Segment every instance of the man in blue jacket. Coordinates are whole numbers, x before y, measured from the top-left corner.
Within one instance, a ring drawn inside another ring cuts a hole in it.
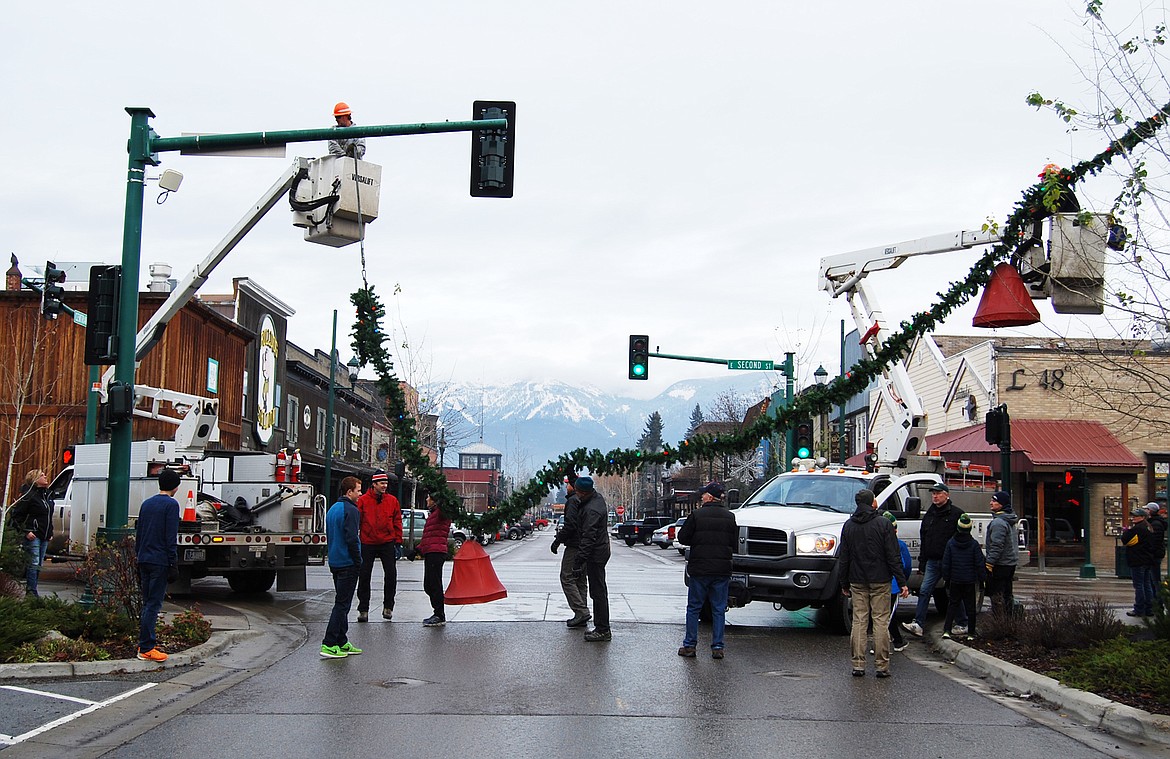
[[[137,565],[143,601],[140,619],[140,635],[137,659],[159,662],[165,661],[169,656],[157,648],[156,629],[157,618],[164,600],[168,583],[178,578],[177,561],[177,542],[179,515],[179,505],[174,495],[181,483],[180,475],[172,469],[164,469],[158,474],[159,493],[142,502],[135,525]]]
[[[361,481],[356,477],[349,476],[342,479],[340,484],[341,498],[331,506],[326,515],[326,528],[328,551],[328,561],[335,585],[335,601],[325,633],[320,653],[321,658],[338,659],[362,653],[362,649],[355,647],[347,640],[348,616],[361,571],[362,560],[359,533],[361,515],[355,503],[361,493]]]

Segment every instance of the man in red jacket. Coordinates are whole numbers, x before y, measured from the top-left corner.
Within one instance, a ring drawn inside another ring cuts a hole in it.
[[[372,575],[375,559],[380,559],[384,571],[385,583],[382,617],[391,621],[397,582],[396,560],[397,548],[403,540],[401,510],[397,498],[387,493],[389,481],[387,473],[379,472],[373,475],[371,486],[357,501],[356,505],[360,513],[360,534],[362,563],[357,590],[358,604],[358,622],[367,622],[370,602]]]

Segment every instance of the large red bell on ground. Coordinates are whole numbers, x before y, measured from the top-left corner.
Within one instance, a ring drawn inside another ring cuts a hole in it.
[[[973,320],[973,327],[990,328],[1024,326],[1041,322],[1040,315],[1033,302],[1018,270],[1008,262],[1002,262],[995,267],[990,280],[985,288]]]
[[[489,602],[507,597],[507,592],[496,576],[489,557],[478,542],[471,540],[465,542],[454,556],[451,580],[445,592],[444,603],[451,605],[474,604]]]

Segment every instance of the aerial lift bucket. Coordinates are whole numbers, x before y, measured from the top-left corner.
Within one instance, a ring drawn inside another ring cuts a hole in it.
[[[444,603],[451,605],[477,604],[502,599],[507,596],[507,592],[498,579],[491,564],[490,558],[479,543],[472,539],[464,542],[454,556],[451,580],[445,592]]]
[[[1003,261],[995,267],[990,280],[985,288],[973,320],[973,327],[990,328],[1024,326],[1041,322],[1040,314],[1034,305],[1019,271],[1009,263]]]

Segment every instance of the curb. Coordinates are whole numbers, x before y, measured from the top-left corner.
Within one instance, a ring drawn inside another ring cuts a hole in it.
[[[1154,714],[1110,700],[1098,695],[1068,687],[1049,677],[1001,660],[983,652],[950,640],[941,639],[933,630],[929,635],[932,647],[948,661],[970,674],[981,678],[1002,689],[1038,698],[1090,725],[1111,734],[1131,740],[1155,743],[1170,747],[1170,716]]]
[[[132,659],[74,662],[51,662],[0,664],[0,680],[44,678],[59,678],[158,671],[197,664],[221,652],[229,646],[262,635],[259,630],[227,630],[213,633],[206,643],[169,655],[166,661],[160,663]]]

